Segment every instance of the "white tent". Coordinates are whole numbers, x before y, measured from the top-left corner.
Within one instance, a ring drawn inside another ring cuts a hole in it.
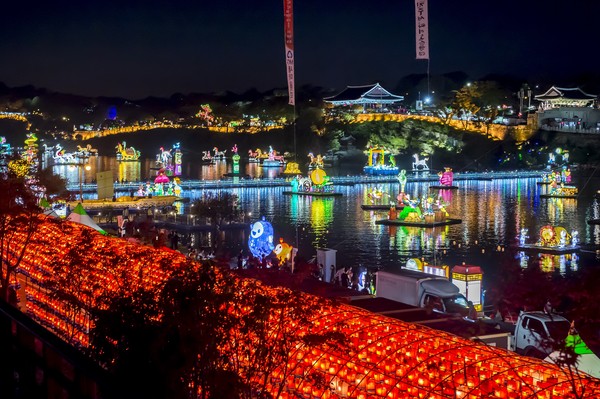
[[[61,217],[52,209],[50,208],[43,211],[44,216],[45,215],[59,219]]]
[[[87,213],[80,202],[78,204],[67,217],[66,220],[86,225],[93,228],[98,231],[102,234],[107,235],[107,232],[105,231],[99,226],[93,220]]]

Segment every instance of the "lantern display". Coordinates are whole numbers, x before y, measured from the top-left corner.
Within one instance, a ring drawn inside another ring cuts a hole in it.
[[[266,221],[264,215],[261,220],[257,221],[251,225],[251,229],[248,241],[249,248],[253,256],[261,261],[267,256],[272,253],[274,248],[273,239],[273,228],[270,222]]]
[[[286,261],[290,260],[291,255],[293,247],[288,244],[284,242],[283,238],[279,238],[279,243],[275,247],[273,251],[276,255],[279,261],[280,266],[285,264]]]
[[[462,265],[452,267],[452,283],[458,287],[461,294],[465,296],[467,300],[472,302],[477,311],[482,311],[482,284],[483,272],[480,266]]]
[[[280,313],[269,314],[267,322],[274,328],[287,328],[289,335],[299,338],[285,355],[285,360],[267,375],[259,375],[265,391],[280,398],[489,398],[493,397],[514,398],[600,398],[600,380],[572,369],[567,370],[553,364],[486,345],[422,325],[410,323],[300,292],[300,297],[294,296],[295,302],[317,309],[311,314],[309,325],[298,323],[304,315],[290,312],[282,326]],[[18,272],[27,278],[14,280],[24,286],[26,305],[27,314],[58,335],[84,347],[89,345],[88,331],[95,327],[86,312],[73,312],[52,293],[39,288],[49,279],[56,279],[56,264],[64,261],[68,252],[81,245],[87,235],[87,245],[80,255],[82,260],[75,271],[65,266],[62,278],[78,278],[77,284],[54,285],[61,290],[77,288],[80,301],[98,307],[97,299],[109,292],[115,293],[124,287],[154,289],[168,280],[173,272],[189,262],[183,254],[170,250],[137,245],[115,238],[105,237],[86,226],[66,222],[62,225],[40,214],[40,224],[31,238],[24,228],[15,230],[10,251],[3,253],[9,263],[26,246]],[[236,277],[240,295],[247,297],[277,296],[285,288],[266,285],[253,279]],[[253,248],[259,248],[263,239],[272,244],[272,226],[263,218],[252,225]],[[248,362],[248,351],[259,350],[253,336],[245,336],[240,330],[235,333],[242,351],[234,362]],[[474,299],[472,281],[476,281],[476,266],[463,265],[454,268],[453,275],[463,276],[468,285],[467,297]],[[326,345],[303,337],[340,331],[345,339],[342,344]],[[243,307],[232,307],[229,311],[241,316],[250,309]],[[223,276],[228,271],[217,269],[217,276]]]

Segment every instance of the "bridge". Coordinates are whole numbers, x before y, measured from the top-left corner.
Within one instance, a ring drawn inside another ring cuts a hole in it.
[[[274,178],[270,179],[234,177],[217,180],[193,180],[181,181],[179,185],[183,190],[249,188],[280,187],[290,186],[289,178]],[[454,181],[526,178],[540,178],[546,171],[508,171],[506,172],[454,173]],[[394,183],[398,181],[396,176],[378,176],[356,175],[354,176],[346,176],[332,177],[331,180],[334,186],[339,186],[361,184]],[[419,172],[412,175],[407,175],[407,182],[439,182],[439,175]],[[146,181],[138,182],[114,182],[114,188],[115,192],[129,193],[138,189],[141,183],[145,185]],[[88,183],[81,186],[82,192],[92,193],[97,191],[97,183]],[[69,192],[80,192],[80,184],[72,183],[67,186]]]

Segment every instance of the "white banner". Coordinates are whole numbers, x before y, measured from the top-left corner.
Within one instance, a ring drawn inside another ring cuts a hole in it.
[[[427,0],[415,0],[415,11],[416,33],[416,59],[429,59],[429,48],[428,25],[428,9]]]
[[[293,0],[283,0],[284,4],[284,23],[285,45],[286,69],[288,85],[289,101],[289,105],[295,105],[294,69],[294,62],[293,19]]]

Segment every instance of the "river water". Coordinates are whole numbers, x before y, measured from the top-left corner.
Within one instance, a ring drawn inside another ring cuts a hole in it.
[[[600,217],[600,207],[594,195],[600,184],[600,178],[578,177],[574,172],[574,183],[581,191],[577,199],[539,198],[543,186],[536,184],[540,179],[531,178],[482,181],[455,181],[458,189],[435,192],[450,204],[447,209],[451,216],[463,220],[460,224],[433,228],[397,227],[376,224],[375,220],[387,218],[387,211],[365,211],[360,208],[374,184],[359,184],[352,186],[336,186],[335,191],[344,195],[328,198],[283,195],[288,188],[280,187],[258,188],[234,188],[229,190],[238,195],[248,223],[263,216],[273,224],[276,242],[281,237],[288,243],[299,248],[299,254],[306,258],[314,257],[317,248],[328,248],[336,250],[336,266],[363,266],[391,271],[397,270],[411,258],[418,258],[430,264],[454,266],[463,263],[480,266],[484,269],[484,288],[493,286],[495,276],[518,265],[524,268],[536,265],[546,272],[568,275],[586,267],[594,267],[599,263],[596,249],[600,247],[600,226],[587,224],[587,220]],[[562,226],[569,232],[578,231],[582,250],[574,254],[552,255],[529,252],[525,254],[517,250],[519,232],[524,228],[528,229],[528,243],[534,243],[539,237],[539,231],[545,225]],[[112,170],[116,180],[143,182],[155,176],[154,161],[119,162],[113,157],[101,157],[90,158],[91,171],[84,171],[84,182],[90,182],[98,171]],[[231,171],[231,165],[224,162],[213,165],[203,165],[198,161],[184,166],[182,179],[219,179],[223,174]],[[246,248],[248,229],[241,231],[226,232],[227,246],[233,255]],[[282,170],[278,168],[263,168],[256,164],[241,165],[242,173],[255,177],[276,177]],[[430,182],[409,182],[404,190],[412,197],[421,197],[429,191]],[[80,170],[75,166],[54,166],[55,173],[65,176],[73,183],[78,182]],[[206,233],[195,233],[184,236],[184,242],[199,246],[210,245],[211,236]],[[399,193],[399,183],[384,183],[376,186],[394,197]],[[361,172],[362,164],[350,168],[327,170],[333,176]],[[209,190],[192,190],[181,195],[194,200]],[[187,205],[180,205],[178,218],[187,218]]]

